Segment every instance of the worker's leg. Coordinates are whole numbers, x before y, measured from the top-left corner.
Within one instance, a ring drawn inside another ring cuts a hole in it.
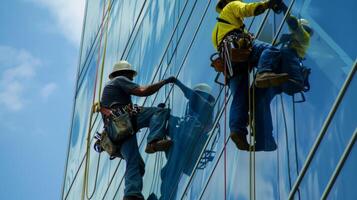
[[[125,183],[124,196],[127,197],[136,197],[144,199],[142,193],[141,193],[143,186],[143,178],[142,178],[145,172],[145,165],[143,160],[139,152],[136,136],[137,135],[133,135],[122,143],[121,149],[121,153],[126,162]]]
[[[274,151],[277,147],[277,146],[273,137],[273,129],[271,111],[270,105],[271,101],[277,93],[277,90],[274,88],[269,88],[265,89],[255,88],[255,105],[254,110],[255,108],[255,114],[254,118],[255,122],[256,144],[256,151]]]
[[[168,117],[169,119],[170,110],[165,108],[153,107],[145,107],[138,113],[137,118],[137,125],[139,129],[146,127],[149,127],[150,131],[150,132],[147,137],[147,142],[148,144],[145,150],[146,153],[154,153],[158,151],[164,151],[168,149],[171,145],[171,141],[166,139],[167,132],[166,128]]]
[[[229,124],[231,135],[232,140],[240,150],[248,150],[249,146],[246,139],[247,132],[248,114],[248,75],[246,72],[245,74],[241,74],[235,76],[229,80],[229,85],[233,98],[230,109]]]
[[[256,65],[257,71],[258,73],[267,72],[276,72],[277,68],[279,67],[279,63],[281,58],[280,50],[270,44],[256,40],[255,40],[253,44],[253,46],[252,53],[250,57]]]
[[[289,77],[287,73],[279,73],[279,66],[281,58],[280,50],[273,46],[267,43],[259,41],[260,40],[255,40],[253,44],[253,49],[251,54],[250,59],[254,65],[257,69],[257,74],[256,78],[255,85],[260,88],[264,88],[277,86],[287,81]]]
[[[281,71],[289,74],[289,81],[281,85],[282,90],[288,95],[292,95],[303,90],[305,78],[303,72],[303,66],[301,66],[301,63],[295,51],[287,48],[282,48],[284,49],[281,49],[282,58],[281,67]]]

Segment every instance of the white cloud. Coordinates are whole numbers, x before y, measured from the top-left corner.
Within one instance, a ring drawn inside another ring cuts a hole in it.
[[[24,93],[29,86],[31,82],[36,75],[36,69],[41,63],[41,61],[33,56],[25,50],[19,50],[11,47],[5,46],[0,46],[0,65],[1,69],[0,88],[0,103],[4,105],[8,109],[13,111],[17,111],[22,109],[24,105],[25,101]]]
[[[45,101],[46,100],[47,100],[50,95],[57,89],[57,84],[56,84],[52,82],[47,84],[41,89],[41,95]]]
[[[84,14],[85,0],[30,0],[30,1],[43,7],[49,10],[49,11],[56,21],[56,25],[63,35],[70,41],[79,47],[81,37],[83,18]]]

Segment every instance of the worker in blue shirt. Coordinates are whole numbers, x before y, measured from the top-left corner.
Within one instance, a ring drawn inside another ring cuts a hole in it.
[[[101,102],[101,106],[112,111],[114,114],[118,116],[123,113],[129,113],[133,126],[135,126],[136,131],[142,128],[149,128],[150,132],[147,138],[147,144],[145,152],[150,154],[160,151],[166,151],[172,146],[172,141],[167,138],[166,124],[170,114],[170,110],[165,108],[151,107],[140,107],[136,109],[132,105],[131,96],[149,96],[153,94],[166,84],[172,83],[176,81],[176,77],[172,77],[147,86],[141,86],[133,82],[133,78],[137,73],[127,61],[120,61],[114,65],[113,70],[109,76],[110,81],[104,86]],[[120,150],[118,153],[126,162],[124,200],[140,200],[144,199],[142,194],[143,182],[143,177],[145,170],[145,165],[139,151],[136,134],[135,134],[122,141],[118,141],[118,145]],[[104,116],[104,120],[106,121],[107,116]],[[136,110],[135,113],[131,111]]]

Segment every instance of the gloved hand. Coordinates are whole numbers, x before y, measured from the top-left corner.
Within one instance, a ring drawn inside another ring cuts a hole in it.
[[[280,14],[283,10],[284,12],[284,9],[286,6],[282,0],[269,0],[268,3],[268,8],[272,9],[275,12],[273,13]]]
[[[165,84],[170,83],[175,83],[177,80],[177,78],[173,76],[168,77],[170,78],[165,79]]]

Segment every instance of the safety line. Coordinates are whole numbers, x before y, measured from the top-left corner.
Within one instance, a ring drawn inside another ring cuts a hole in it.
[[[67,192],[66,193],[65,198],[63,199],[67,199],[70,192],[74,184],[76,179],[83,164],[86,157],[86,153],[85,153],[79,166],[75,173],[74,178],[73,176],[73,181],[71,181],[70,185]],[[100,126],[97,126],[96,131],[98,131]],[[94,121],[94,122],[98,121],[96,120],[98,115],[97,115]],[[92,130],[94,127],[94,123],[92,127],[91,126]],[[94,139],[92,138],[91,144]]]
[[[89,128],[91,127],[93,114],[93,106],[95,102],[96,94],[97,81],[98,77],[99,65],[101,53],[100,49],[103,36],[104,26],[103,29],[101,29],[100,39],[98,55],[96,67],[96,71],[95,80],[94,84],[93,91],[92,103],[90,109],[90,116],[88,122],[89,123],[88,128],[87,137],[86,154],[85,161],[84,174],[84,178],[82,188],[82,192],[81,199],[84,200],[87,190],[87,180],[88,176],[87,175],[88,173],[89,163],[88,161],[90,156],[88,154],[89,154],[89,150],[88,149],[91,137],[90,138],[91,132],[91,131]],[[104,14],[106,9],[106,4],[104,0],[103,10],[102,23],[103,23],[105,18]]]
[[[70,124],[68,136],[67,151],[66,156],[66,160],[64,168],[63,180],[62,184],[61,193],[61,199],[64,199],[66,182],[67,174],[68,163],[69,157],[71,140],[72,136],[73,124],[74,124],[72,119],[74,118],[75,112],[75,103],[73,103],[72,108],[71,116],[70,120]],[[81,60],[81,56],[80,56],[78,60],[78,67],[77,65],[75,84],[73,88],[73,102],[77,101],[76,100],[75,96],[78,84],[80,67]],[[82,38],[84,37],[85,28],[86,20],[87,20],[86,17],[84,17],[82,22],[82,26],[81,37]],[[83,49],[83,39],[81,39],[80,43],[80,47],[79,54],[80,55],[82,55]],[[88,3],[86,0],[85,4],[84,13],[87,13],[88,9]]]
[[[103,30],[103,23],[101,23],[96,34],[94,38],[95,38],[93,42],[88,51],[88,53],[82,66],[84,67],[78,66],[80,67],[80,71],[78,75],[78,82],[79,80],[78,87],[75,89],[77,90],[81,87],[83,80],[83,74],[87,73],[90,67],[85,67],[87,64],[91,59],[89,59],[89,58],[93,57],[89,55],[95,54],[94,53],[93,49],[95,49],[94,47],[96,46],[99,33]],[[103,15],[104,19],[108,17],[108,12],[111,10],[112,6],[111,7],[107,9],[105,15]],[[78,92],[77,91],[75,96],[77,96]],[[115,0],[111,0],[112,3]],[[82,56],[81,54],[80,56]]]
[[[296,118],[295,101],[295,94],[293,94],[292,97],[293,114],[293,122],[294,144],[295,155],[296,171],[296,176],[300,175],[299,174],[299,166],[298,157],[297,140],[297,133],[296,122]],[[300,200],[301,198],[300,190],[298,190],[298,199]]]
[[[104,19],[106,18],[109,11],[113,7],[109,7],[102,16],[102,21],[99,27],[95,37],[94,41],[90,47],[89,52],[85,59],[83,66],[85,66],[91,54],[91,52],[96,43],[96,40],[100,32],[101,33],[103,29],[102,25],[103,26]],[[77,96],[78,92],[77,89],[81,87],[81,83],[79,83],[80,81],[83,70],[83,67],[81,70],[81,62],[80,60],[78,66],[79,64],[77,75],[76,87],[75,88],[76,90],[74,96],[75,101],[77,100]],[[83,41],[86,17],[84,17],[83,26],[82,37],[80,55],[80,59],[81,61],[83,45]],[[75,180],[75,178],[74,178],[71,183],[71,185],[66,193],[67,193],[65,199],[67,198],[71,188]],[[83,162],[82,162],[78,168],[76,172],[76,176],[77,175],[80,169]],[[88,8],[88,2],[86,2],[86,13]],[[63,187],[62,196],[64,195],[64,185]],[[69,151],[68,150],[67,161],[69,156]],[[73,116],[74,114],[74,107],[73,109]],[[84,155],[83,159],[84,159],[86,155]],[[66,168],[66,172],[65,175],[67,173],[67,169]],[[103,7],[103,11],[105,8],[106,7]],[[95,120],[95,122],[97,118],[96,116]],[[72,132],[72,127],[71,130],[70,132]],[[70,138],[72,135],[71,133]],[[110,1],[113,2],[113,0]],[[87,70],[89,68],[88,66]]]
[[[278,148],[277,151],[277,176],[278,192],[278,200],[280,200],[280,191],[281,193],[280,189],[281,185],[280,187],[280,158],[279,149],[281,148]],[[275,102],[275,115],[276,127],[275,125],[277,132],[276,130],[277,134],[276,134],[277,136],[277,144],[280,144],[279,135],[279,130],[278,132],[279,126],[278,109],[278,100],[276,97]]]
[[[278,200],[280,200],[280,160],[279,149],[281,148],[278,148],[276,152],[277,159],[276,157],[277,163],[276,163],[277,165],[277,188]],[[278,113],[278,101],[279,100],[275,99],[275,116],[276,126],[275,126],[277,131],[276,132],[277,144],[280,144],[279,139],[279,133],[278,128],[279,130]],[[276,33],[276,15],[274,12],[273,19],[273,34],[275,37]]]

